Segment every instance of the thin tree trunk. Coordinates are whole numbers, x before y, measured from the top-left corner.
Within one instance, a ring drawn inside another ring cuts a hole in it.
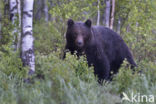
[[[109,27],[110,15],[110,0],[106,0],[106,4],[105,13],[105,26],[108,27]]]
[[[16,0],[10,0],[9,4],[10,2],[9,7],[10,5],[10,19],[12,22],[12,24],[16,24],[15,23],[17,19],[17,4]]]
[[[0,9],[0,23],[2,20],[2,13]]]
[[[35,71],[35,57],[34,53],[33,40],[34,42],[33,34],[32,29],[33,31],[33,6],[34,0],[23,0],[23,10],[22,25],[22,48],[21,53],[22,51],[21,55],[23,56],[21,56],[24,66],[29,66],[29,74],[33,74]]]
[[[7,19],[8,18],[9,12],[9,1],[8,0],[4,0],[4,15]]]
[[[48,1],[49,0],[44,0],[44,11],[45,21],[48,22],[49,18],[48,7],[48,3],[47,5]]]
[[[0,9],[0,30],[1,32],[1,27],[2,15],[2,11]]]
[[[100,1],[98,0],[98,6],[97,4],[98,11],[97,22],[97,26],[99,26],[100,20],[100,9],[99,4],[100,6]]]
[[[1,27],[2,15],[1,10],[0,12],[0,35],[1,33]],[[0,36],[0,41],[1,39],[1,34]]]
[[[16,49],[16,40],[15,42],[17,35],[16,34],[18,33],[17,28],[17,12],[18,14],[17,9],[17,4],[16,0],[11,0],[9,1],[9,5],[10,9],[9,7],[10,15],[10,19],[14,27],[13,32],[12,30],[13,40],[13,46],[12,44],[13,49],[17,50]]]
[[[38,0],[36,1],[35,2],[37,6],[36,11],[36,13],[34,15],[35,20],[40,20],[42,16],[42,3],[43,5],[42,0]]]
[[[54,5],[52,0],[48,0],[48,1],[50,4],[50,5],[49,9],[53,8]],[[53,14],[49,14],[49,21],[55,21],[55,18],[51,15]]]
[[[126,32],[130,32],[130,26],[129,23],[126,27]]]
[[[19,29],[18,36],[18,40],[17,38],[18,42],[17,45],[17,49],[20,49],[21,39],[21,30],[20,32],[21,28],[21,1],[20,0],[16,0],[17,2],[17,6],[18,10],[17,8],[18,12],[18,19],[19,25],[18,23],[19,28],[18,31]]]
[[[102,14],[101,12],[102,16],[102,24],[105,25],[105,10],[104,8]],[[104,1],[101,3],[105,8],[106,4],[105,6],[106,3],[106,0],[102,0]]]
[[[120,34],[121,22],[121,18],[119,17],[117,25],[117,33]]]
[[[111,18],[110,25],[110,29],[113,29],[114,19],[115,7],[115,0],[112,0],[112,5]]]

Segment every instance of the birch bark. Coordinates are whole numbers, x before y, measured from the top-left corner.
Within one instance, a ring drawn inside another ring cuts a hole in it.
[[[117,27],[117,33],[120,34],[121,22],[121,20],[119,16]]]
[[[114,19],[115,7],[115,0],[112,0],[112,5],[111,18],[110,25],[110,29],[113,29]]]
[[[18,19],[18,27],[19,27],[18,32],[18,36],[17,39],[18,37],[17,41],[18,39],[17,45],[17,49],[20,49],[21,41],[21,1],[19,0],[15,0],[17,1],[17,5]]]
[[[97,22],[97,26],[99,26],[100,22],[100,9],[99,4],[100,6],[100,1],[98,0],[98,6],[97,4],[98,11]]]
[[[18,14],[17,9],[17,1],[15,0],[10,0],[9,3],[10,19],[11,21],[13,26],[14,26],[12,33],[13,37],[13,39],[12,43],[13,41],[12,45],[13,43],[12,47],[15,51],[16,49],[16,40],[15,42],[17,35],[18,32],[17,27],[17,17],[18,19],[17,15],[18,17],[17,12]]]
[[[105,26],[108,27],[109,27],[110,19],[110,0],[106,0],[106,4],[105,13]]]
[[[10,13],[10,20],[12,21],[13,25],[17,19],[17,4],[16,0],[10,0],[9,4],[10,8],[9,7]]]
[[[34,42],[33,34],[32,29],[33,31],[33,6],[34,0],[23,0],[23,9],[22,13],[23,11],[22,22],[22,45],[21,56],[24,66],[28,66],[29,68],[29,74],[33,74],[35,71],[35,57],[34,53],[33,40]]]

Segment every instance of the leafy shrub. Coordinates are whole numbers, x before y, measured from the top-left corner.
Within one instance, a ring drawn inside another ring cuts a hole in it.
[[[67,53],[67,56],[65,60],[60,59],[60,52],[58,51],[50,54],[46,56],[40,54],[36,54],[36,75],[34,75],[34,83],[30,84],[24,83],[18,79],[16,75],[13,77],[2,72],[0,74],[0,78],[3,77],[0,82],[0,89],[1,93],[0,98],[0,102],[1,104],[10,102],[11,101],[14,103],[19,103],[26,104],[30,103],[37,104],[47,103],[60,104],[60,103],[71,104],[75,103],[76,104],[92,104],[96,103],[101,104],[106,103],[114,104],[114,102],[119,102],[120,98],[117,96],[110,93],[110,89],[107,84],[106,82],[104,86],[99,85],[93,73],[93,69],[92,67],[88,67],[85,57],[80,57],[79,59],[74,55]],[[38,78],[38,77],[40,73],[41,79]],[[109,99],[107,98],[111,98],[111,102]]]
[[[40,23],[36,23],[34,27],[34,34],[35,40],[34,44],[35,46],[35,50],[40,53],[47,55],[58,49],[56,48],[61,48],[63,49],[65,41],[63,38],[63,36],[61,34],[56,28],[53,23],[44,23],[38,22]]]
[[[131,69],[127,67],[127,62],[124,63],[120,69],[119,73],[115,76],[113,82],[112,81],[113,88],[112,86],[112,91],[117,93],[122,94],[122,92],[124,92],[130,96],[131,96],[132,92],[135,93],[139,93],[143,95],[155,95],[156,89],[156,83],[155,76],[154,76],[156,73],[156,65],[154,63],[150,62],[145,62],[143,61],[139,63],[137,68],[135,68],[135,72],[131,70]],[[129,104],[128,101],[127,103],[123,103],[125,104]]]
[[[27,75],[28,69],[25,67],[23,67],[23,64],[20,57],[19,58],[19,53],[17,52],[12,52],[12,49],[6,45],[3,46],[3,51],[0,51],[0,71],[4,73],[9,76],[11,75],[15,76],[14,75],[18,76],[18,78],[25,78]],[[4,52],[5,50],[5,54]]]

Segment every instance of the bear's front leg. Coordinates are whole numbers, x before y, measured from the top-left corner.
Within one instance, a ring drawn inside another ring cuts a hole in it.
[[[100,57],[95,58],[95,60],[93,64],[94,65],[94,69],[95,73],[98,77],[100,79],[98,81],[102,82],[104,80],[109,80],[110,75],[109,77],[110,73],[110,65],[108,60],[106,56],[104,55],[103,55]]]
[[[100,83],[104,80],[109,80],[110,70],[110,64],[108,59],[106,55],[104,54],[106,53],[101,52],[96,50],[96,48],[89,48],[86,52],[87,59],[88,63],[89,66],[93,65],[94,67],[94,72],[96,76],[97,74],[98,80]]]

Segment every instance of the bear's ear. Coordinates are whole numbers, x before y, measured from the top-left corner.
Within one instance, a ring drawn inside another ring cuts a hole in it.
[[[89,18],[85,23],[85,25],[89,27],[90,28],[92,24],[92,22]]]
[[[68,27],[71,27],[74,23],[75,22],[71,19],[68,19],[68,23],[67,21]]]

